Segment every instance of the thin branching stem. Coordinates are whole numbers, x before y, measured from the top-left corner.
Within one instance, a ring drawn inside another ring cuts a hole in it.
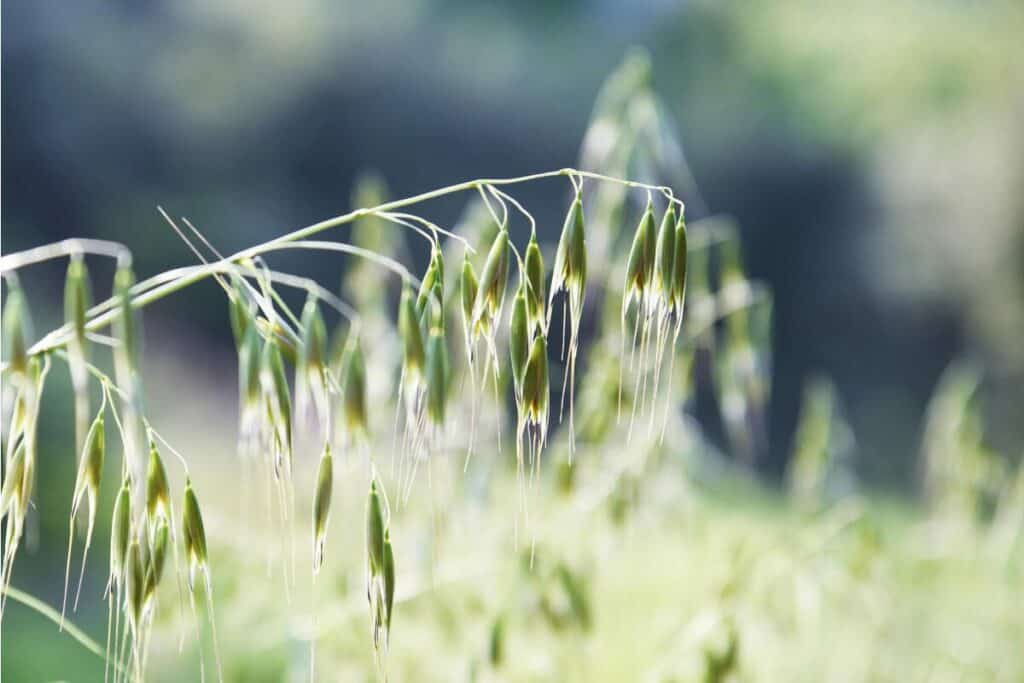
[[[108,240],[77,238],[72,238],[44,245],[5,256],[0,259],[0,272],[5,274],[23,267],[36,264],[55,259],[76,255],[92,255],[109,257],[117,259],[119,265],[126,266],[131,264],[132,258],[130,250],[123,244]]]
[[[234,263],[284,248],[317,248],[311,245],[334,245],[329,248],[386,262],[408,273],[406,269],[395,261],[348,244],[324,242],[301,242],[309,237],[368,216],[414,205],[448,195],[468,191],[476,191],[487,185],[504,186],[563,176],[568,177],[579,188],[576,178],[587,178],[624,185],[630,187],[655,190],[682,206],[682,202],[674,197],[669,187],[651,185],[569,168],[509,178],[488,178],[466,181],[405,198],[386,202],[375,207],[358,209],[305,227],[243,250],[182,277],[159,286],[132,300],[133,308],[142,308],[222,270],[223,263]],[[32,355],[66,344],[72,333],[71,325],[64,325],[46,335],[29,350]],[[109,303],[103,313],[91,316],[87,324],[90,331],[102,328],[121,315],[121,309]],[[22,259],[23,251],[8,257]]]

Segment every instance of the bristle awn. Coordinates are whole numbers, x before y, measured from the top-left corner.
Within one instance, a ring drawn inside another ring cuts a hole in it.
[[[183,500],[182,527],[187,560],[189,564],[189,578],[190,600],[195,614],[195,586],[197,573],[203,578],[207,596],[209,617],[214,643],[214,649],[218,672],[218,680],[223,682],[223,677],[220,662],[215,623],[212,581],[209,569],[208,550],[204,525],[198,501],[191,484],[190,478],[186,477],[186,482]]]
[[[120,628],[121,603],[125,596],[125,570],[131,532],[131,500],[130,479],[126,477],[116,498],[112,516],[112,524],[110,542],[110,567],[105,597],[109,598],[108,619],[109,613],[113,609],[115,619],[113,633],[115,662],[119,663],[121,659],[119,652],[118,639]],[[114,670],[115,682],[118,678],[119,670],[116,664]],[[108,622],[108,648],[109,646],[109,620]]]
[[[627,316],[630,310],[635,310],[636,320],[634,331],[634,339],[630,352],[630,370],[637,373],[632,400],[628,442],[631,435],[636,413],[637,403],[641,400],[639,394],[640,383],[639,378],[643,371],[643,351],[647,333],[647,321],[646,300],[653,276],[656,247],[655,243],[653,206],[650,196],[635,233],[628,258],[623,289],[623,296],[621,310],[621,323],[624,336],[626,332]],[[638,330],[640,335],[640,362],[638,367],[634,368],[634,359],[636,352],[636,337]],[[620,378],[620,393],[622,383]]]
[[[507,285],[509,266],[509,238],[506,225],[502,224],[491,246],[480,279],[474,302],[472,316],[472,325],[486,341],[491,360],[491,370],[498,376],[498,362],[495,341],[496,328],[501,317]],[[486,369],[482,380],[486,383]]]
[[[146,493],[146,527],[147,539],[152,546],[157,547],[159,530],[166,528],[172,550],[175,572],[175,581],[180,611],[184,613],[183,596],[181,585],[180,571],[175,524],[175,514],[165,467],[153,437],[159,438],[155,431],[150,430],[150,454],[147,468]],[[179,651],[183,644],[185,631],[182,631],[179,643]],[[184,458],[178,453],[174,452],[186,468]],[[169,448],[169,444],[164,444]]]
[[[64,587],[62,602],[60,627],[62,631],[66,607],[71,557],[74,535],[74,525],[84,496],[88,496],[89,511],[87,537],[83,554],[82,569],[83,573],[95,519],[96,507],[98,503],[98,492],[105,451],[103,420],[106,398],[104,393],[103,403],[87,434],[79,461],[78,472],[72,498],[72,506],[69,518],[69,534]],[[77,608],[77,593],[74,607]],[[81,578],[78,585],[80,593]]]
[[[669,412],[672,404],[671,395],[671,384],[674,379],[673,373],[678,341],[684,316],[688,269],[688,243],[684,212],[681,210],[675,229],[673,269],[671,296],[672,309],[675,320],[670,354],[669,383],[669,395],[666,401],[665,413],[663,421],[660,440],[663,441],[667,425]]]
[[[530,353],[530,330],[526,286],[521,282],[513,303],[509,324],[509,344],[510,364],[513,380],[513,389],[517,418],[515,434],[517,469],[521,469],[523,460],[522,443],[526,411],[523,390],[523,384]]]
[[[414,303],[411,289],[405,286],[400,302],[398,314],[398,325],[403,347],[403,356],[398,405],[396,407],[396,421],[399,412],[404,409],[405,419],[403,430],[403,466],[408,464],[408,459],[415,456],[415,444],[419,436],[418,427],[422,402],[421,397],[425,389],[424,382],[426,359],[422,330]]]
[[[83,493],[85,494],[89,508],[85,542],[73,609],[77,609],[94,528],[99,500],[99,492],[105,452],[105,441],[103,417],[104,402],[97,417],[87,435],[80,474],[82,478],[81,488],[76,494],[72,515],[76,518]]]
[[[587,267],[584,216],[582,202],[582,187],[572,180],[577,191],[566,218],[556,253],[549,299],[548,317],[550,322],[553,298],[563,291],[567,296],[563,317],[563,326],[568,316],[570,325],[568,342],[563,342],[563,355],[567,355],[567,371],[563,379],[563,385],[560,416],[564,410],[566,387],[574,382],[579,333],[585,295]],[[575,448],[573,394],[570,387],[570,459]]]
[[[658,310],[656,315],[657,325],[656,331],[654,380],[650,411],[649,430],[653,428],[656,402],[659,386],[667,326],[673,307],[674,271],[676,220],[674,204],[670,201],[663,215],[657,235],[654,263],[653,286],[654,307]]]
[[[477,330],[473,320],[473,310],[478,290],[478,281],[471,261],[467,251],[464,258],[459,284],[465,351],[471,393],[475,394],[476,390],[475,349],[477,337]],[[470,431],[466,456],[464,464],[464,473],[468,468],[469,461],[472,455],[475,439],[477,416],[477,402],[474,395],[471,399],[471,410]]]
[[[76,448],[80,454],[84,446],[88,424],[89,403],[88,386],[86,322],[86,312],[92,305],[91,288],[85,264],[81,254],[74,254],[70,259],[66,276],[64,297],[65,321],[72,326],[72,336],[67,345],[68,361],[74,395],[75,409]]]

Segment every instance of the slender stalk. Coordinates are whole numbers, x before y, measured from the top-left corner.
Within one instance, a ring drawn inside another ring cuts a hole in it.
[[[23,267],[77,254],[89,254],[116,258],[121,266],[131,264],[131,251],[124,245],[114,241],[94,239],[72,238],[8,255],[0,258],[0,272],[7,273]]]
[[[620,184],[629,187],[660,192],[670,200],[682,205],[668,187],[650,185],[570,168],[510,178],[489,178],[466,181],[368,208],[361,208],[305,227],[235,253],[217,262],[212,262],[181,277],[150,290],[132,300],[132,307],[140,308],[181,290],[214,274],[222,272],[224,265],[250,259],[263,254],[286,248],[318,248],[312,245],[333,244],[332,249],[390,263],[408,272],[398,263],[372,252],[342,243],[308,243],[301,247],[294,246],[309,237],[367,216],[387,212],[460,192],[478,190],[485,186],[513,185],[543,179],[566,176],[576,185],[579,177]],[[34,355],[66,344],[71,332],[70,325],[64,325],[46,335],[28,351]],[[87,329],[91,331],[103,328],[120,315],[120,309],[112,308],[114,303],[103,303],[101,307],[111,308],[89,319]],[[25,251],[9,256],[16,263],[24,259]]]

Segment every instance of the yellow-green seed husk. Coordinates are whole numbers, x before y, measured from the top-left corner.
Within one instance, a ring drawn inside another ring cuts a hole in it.
[[[142,553],[138,542],[133,541],[129,548],[127,556],[127,599],[130,610],[130,616],[137,625],[141,617],[143,600],[145,589],[145,572],[143,564]]]
[[[102,416],[98,416],[93,422],[87,434],[81,462],[81,483],[85,485],[95,494],[99,489],[105,454],[105,445],[104,422]]]
[[[680,214],[675,230],[673,270],[672,291],[673,304],[677,315],[681,314],[684,306],[687,280],[688,258],[687,233],[684,216]]]
[[[111,543],[110,548],[111,552],[110,563],[112,576],[119,581],[123,574],[126,565],[129,543],[131,535],[131,494],[128,480],[123,483],[115,502],[112,518]]]
[[[430,297],[433,294],[436,283],[444,283],[443,258],[440,250],[436,245],[431,248],[431,259],[426,272],[421,282],[420,288],[417,297],[416,308],[418,315],[417,317],[422,317],[426,308]]]
[[[200,566],[205,565],[208,557],[205,530],[201,513],[197,498],[191,485],[190,480],[186,479],[186,483],[183,500],[182,527],[186,551],[194,563]]]
[[[380,497],[377,488],[377,481],[372,480],[367,503],[366,522],[366,539],[367,557],[371,576],[379,576],[383,569],[384,543],[384,520]]]
[[[552,297],[561,289],[569,290],[581,306],[586,278],[587,266],[584,221],[584,215],[581,196],[577,194],[567,214],[556,252],[550,296]]]
[[[421,328],[416,313],[412,290],[408,287],[404,287],[400,302],[398,316],[398,326],[403,345],[403,362],[406,373],[417,374],[423,371],[425,360],[425,354]]]
[[[534,232],[526,249],[524,259],[526,278],[528,284],[526,293],[530,327],[533,328],[544,323],[545,318],[545,274],[543,257]]]
[[[537,334],[533,341],[524,376],[522,394],[528,413],[533,421],[540,423],[546,420],[549,390],[549,382],[546,339],[543,335]]]
[[[161,579],[166,565],[167,551],[169,543],[169,528],[167,522],[162,519],[159,523],[153,535],[153,540],[148,557],[148,565],[146,569],[146,587],[145,596],[147,600],[153,595]]]
[[[229,318],[237,349],[240,351],[252,322],[252,313],[246,300],[244,287],[239,276],[233,276],[233,290],[229,296]]]
[[[261,358],[260,337],[255,325],[250,325],[246,331],[243,344],[239,351],[239,371],[240,395],[245,402],[253,404],[259,400],[260,392],[260,378],[259,380]]]
[[[443,329],[439,327],[433,327],[430,332],[426,355],[427,415],[433,424],[440,425],[444,423],[447,395],[447,371],[448,367],[447,350]]]
[[[527,298],[521,286],[514,300],[509,325],[509,347],[511,366],[514,382],[517,394],[521,388],[530,352],[529,316],[528,311]]]
[[[352,337],[346,356],[343,373],[344,410],[347,426],[353,432],[364,433],[367,427],[367,408],[365,363],[358,338]]]
[[[474,320],[479,320],[486,316],[493,318],[501,308],[507,284],[509,261],[509,237],[504,225],[495,237],[490,249],[481,275],[474,307]]]
[[[466,324],[470,325],[472,321],[473,309],[478,290],[478,280],[472,264],[467,254],[464,259],[460,280],[460,287],[461,305],[462,311]]]
[[[663,216],[657,235],[655,255],[654,284],[655,291],[662,295],[666,303],[670,301],[673,293],[676,225],[677,224],[674,206],[670,203]]]
[[[303,309],[301,320],[302,331],[301,335],[302,345],[299,355],[299,367],[306,371],[314,371],[323,368],[326,361],[326,350],[327,336],[325,324],[317,302],[317,297],[311,294],[307,299]]]
[[[146,505],[147,515],[151,523],[155,523],[159,516],[165,517],[169,516],[170,491],[165,467],[154,442],[151,442],[147,472],[146,495]]]
[[[28,309],[23,292],[17,282],[12,282],[9,286],[9,292],[3,307],[3,339],[10,371],[24,375],[28,369],[29,330]]]
[[[8,461],[5,468],[3,486],[0,492],[0,520],[12,509],[16,510],[21,507],[20,503],[23,496],[23,488],[26,477],[26,451],[23,439],[15,449]]]
[[[281,351],[277,339],[271,338],[264,345],[262,362],[263,372],[271,384],[270,389],[275,397],[280,414],[274,416],[276,420],[280,420],[285,442],[283,446],[290,451],[292,440],[291,407],[290,391],[285,373]]]
[[[314,529],[316,537],[320,537],[326,532],[329,516],[333,487],[333,461],[330,449],[330,444],[326,443],[318,466],[317,479],[313,505]]]
[[[654,239],[654,219],[652,207],[649,203],[641,218],[633,240],[627,264],[626,277],[624,288],[624,311],[633,295],[642,295],[650,281],[653,265],[655,248]]]

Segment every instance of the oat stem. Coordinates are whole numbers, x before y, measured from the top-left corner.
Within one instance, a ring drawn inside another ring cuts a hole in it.
[[[326,248],[365,257],[408,272],[401,264],[375,253],[348,244],[331,242],[302,242],[307,238],[333,228],[350,223],[358,219],[417,204],[437,198],[465,191],[479,191],[486,186],[512,185],[544,179],[567,176],[575,186],[580,186],[583,178],[620,184],[629,187],[660,192],[669,200],[682,206],[681,200],[675,198],[670,188],[641,183],[570,168],[510,178],[489,178],[466,181],[405,198],[384,203],[375,207],[358,209],[299,229],[245,249],[225,258],[196,269],[188,274],[152,289],[132,300],[132,307],[139,309],[215,274],[221,273],[226,265],[282,249],[291,248]],[[71,326],[67,324],[48,333],[29,350],[29,354],[37,354],[66,344],[72,332]],[[87,329],[93,331],[102,328],[121,315],[121,310],[113,307],[116,302],[104,303],[90,311],[93,315],[87,323]],[[13,266],[23,261],[36,249],[6,257]],[[410,275],[406,279],[412,282],[419,282]],[[96,316],[97,308],[105,312]]]
[[[108,240],[77,238],[72,238],[8,255],[0,258],[0,273],[8,273],[23,267],[51,260],[74,255],[88,254],[113,258],[117,259],[119,267],[130,265],[132,259],[130,250],[123,244]]]

